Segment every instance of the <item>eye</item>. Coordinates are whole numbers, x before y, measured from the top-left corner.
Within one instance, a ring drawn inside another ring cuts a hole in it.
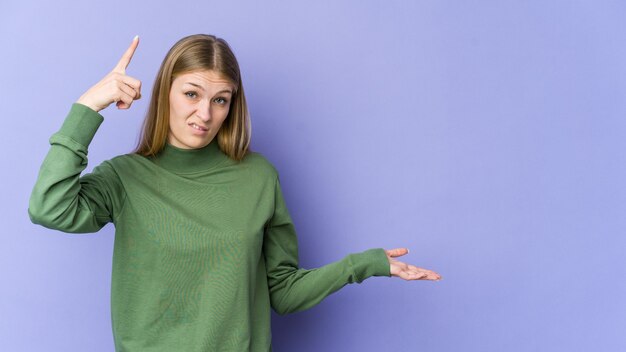
[[[193,91],[188,91],[190,92],[186,92],[185,95],[191,98],[193,98],[197,97],[197,93]]]
[[[219,97],[215,99],[216,102],[221,105],[224,105],[228,103],[228,100],[225,99],[221,97]]]

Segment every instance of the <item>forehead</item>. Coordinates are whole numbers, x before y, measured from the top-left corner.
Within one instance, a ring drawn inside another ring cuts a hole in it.
[[[217,90],[217,91],[225,89],[234,90],[234,86],[231,81],[214,71],[210,70],[204,70],[200,71],[193,71],[179,74],[173,79],[172,85],[183,86],[181,85],[199,86],[204,89],[210,91]]]

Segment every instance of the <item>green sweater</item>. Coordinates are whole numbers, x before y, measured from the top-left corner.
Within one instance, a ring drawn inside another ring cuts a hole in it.
[[[135,352],[166,351],[271,351],[270,305],[279,315],[308,309],[347,284],[361,282],[370,276],[390,276],[390,268],[384,249],[377,248],[347,255],[341,260],[313,269],[299,269],[296,233],[282,194],[277,171],[260,153],[250,152],[240,163],[231,159],[219,149],[216,138],[205,148],[186,150],[167,144],[158,156],[148,158],[135,154],[119,155],[96,166],[91,173],[80,175],[87,165],[88,146],[103,120],[102,115],[75,102],[59,131],[50,137],[50,149],[42,165],[30,199],[28,211],[31,221],[49,228],[72,233],[96,232],[109,222],[113,222],[116,230],[113,256],[111,298],[112,322],[116,351]]]

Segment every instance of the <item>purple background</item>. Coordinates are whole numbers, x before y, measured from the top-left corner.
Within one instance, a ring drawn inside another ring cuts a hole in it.
[[[48,139],[61,125],[73,101],[111,70],[136,33],[142,40],[127,73],[143,81],[144,98],[127,111],[104,109],[105,120],[90,148],[88,171],[104,160],[131,150],[136,141],[156,71],[167,50],[181,37],[196,33],[213,33],[228,40],[239,60],[252,115],[253,149],[264,154],[279,170],[286,200],[298,231],[302,267],[317,267],[370,247],[407,247],[412,250],[403,260],[439,272],[444,278],[441,282],[407,281],[396,278],[372,278],[359,285],[349,285],[306,312],[273,317],[274,351],[626,351],[626,137],[626,3],[619,1],[435,1],[195,2],[109,1],[100,5],[63,1],[37,3],[12,0],[0,2],[0,38],[2,73],[0,115],[2,119],[2,235],[0,239],[0,349],[8,351],[113,351],[109,299],[114,229],[111,224],[97,234],[70,235],[30,224],[27,213],[28,199],[49,144]]]

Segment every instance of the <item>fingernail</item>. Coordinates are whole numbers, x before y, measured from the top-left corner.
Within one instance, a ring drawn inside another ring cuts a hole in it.
[[[408,248],[406,248],[407,250],[407,254],[410,252]]]
[[[133,39],[133,40],[137,40],[139,37],[139,35],[136,35]]]

